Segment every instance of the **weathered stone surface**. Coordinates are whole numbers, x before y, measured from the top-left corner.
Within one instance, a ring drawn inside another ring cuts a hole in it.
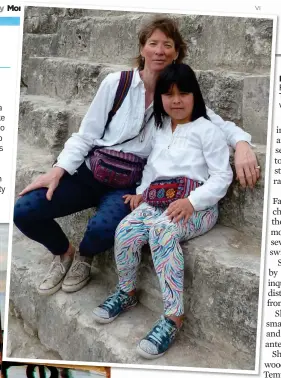
[[[91,102],[101,82],[109,73],[129,69],[129,67],[116,65],[106,65],[99,63],[94,63],[87,61],[80,61],[62,58],[32,58],[29,60],[28,93],[34,95],[44,95],[69,101],[80,100],[87,104]]]
[[[264,196],[265,183],[266,161],[266,147],[263,145],[256,145],[254,149],[260,166],[261,177],[252,191],[250,188],[243,189],[238,182],[234,180],[228,191],[226,196],[220,201],[220,208],[219,223],[220,223],[229,227],[233,227],[238,230],[249,233],[253,237],[258,240],[260,240],[262,235],[263,211],[264,200],[268,200]],[[236,175],[234,171],[234,177]]]
[[[15,307],[20,309],[20,316],[37,331],[40,341],[46,348],[59,352],[62,359],[98,362],[144,363],[142,359],[136,356],[135,347],[139,339],[144,336],[147,331],[159,315],[154,313],[140,304],[134,309],[119,317],[114,323],[106,325],[98,325],[92,320],[91,313],[92,309],[102,301],[115,286],[111,284],[107,285],[104,277],[93,268],[93,280],[81,291],[71,295],[61,292],[49,297],[40,297],[36,290],[36,286],[45,274],[46,267],[50,262],[50,256],[45,253],[41,247],[25,239],[14,243],[11,288],[11,299]],[[246,369],[254,369],[254,355],[251,350],[244,350],[231,343],[224,328],[220,328],[219,333],[210,343],[207,336],[202,340],[196,340],[188,330],[182,331],[176,342],[169,352],[162,358],[156,361],[145,361],[146,364],[151,364],[175,366],[189,366]],[[204,315],[201,311],[196,316],[203,321]],[[18,357],[28,357],[23,349]],[[231,259],[234,267],[238,264],[234,262],[237,257]],[[29,264],[31,259],[34,264]],[[26,253],[22,254],[23,248]],[[194,266],[198,269],[196,262]]]
[[[254,142],[256,143],[267,144],[268,116],[269,100],[269,92],[270,82],[269,77],[263,76],[250,76],[244,78],[243,105],[243,128],[249,132],[252,136]]]
[[[182,33],[188,44],[188,57],[187,62],[197,69],[226,69],[230,71],[251,72],[261,73],[269,71],[271,59],[272,20],[228,17],[194,16],[183,16],[177,16]],[[142,23],[152,15],[133,14],[117,17],[103,18],[84,17],[80,19],[64,21],[58,31],[57,47],[58,55],[76,58],[89,58],[95,61],[112,63],[112,56],[114,56],[114,62],[118,64],[129,64],[138,51],[137,42],[137,33]],[[214,44],[214,34],[217,38]]]
[[[31,335],[30,332],[26,332],[28,326],[19,319],[12,315],[9,315],[9,327],[8,336],[9,342],[7,348],[7,355],[12,358],[16,358],[21,355],[23,350],[25,351],[26,355],[28,355],[30,359],[38,359],[59,360],[61,359],[58,353],[49,350],[42,345],[36,335],[37,334]],[[20,345],[18,342],[19,338],[21,341]]]
[[[80,18],[85,16],[98,17],[104,17],[112,15],[116,16],[125,14],[128,12],[122,11],[102,10],[84,9],[66,8],[44,7],[36,7],[30,6],[25,8],[24,32],[28,33],[32,33],[39,34],[37,33],[50,34],[56,32],[60,24],[63,20]]]
[[[34,56],[52,56],[52,55],[56,56],[56,45],[54,44],[54,40],[55,34],[38,34],[24,33],[23,38],[22,62],[22,67],[21,76],[22,86],[27,86],[28,78],[28,68],[29,62],[28,64],[29,57]]]
[[[65,142],[72,133],[78,131],[82,119],[86,113],[88,107],[74,101],[70,106],[64,102],[53,99],[49,97],[39,96],[32,96],[26,95],[21,98],[19,117],[19,134],[26,140],[33,145],[47,148],[53,156],[57,156],[62,149]]]
[[[269,91],[269,76],[253,75],[238,73],[232,73],[221,71],[209,71],[196,71],[203,95],[207,105],[223,118],[232,121],[253,134],[253,141],[257,143],[262,143],[266,144]],[[42,58],[36,57],[29,60],[28,93],[34,95],[44,95],[58,98],[69,101],[80,100],[86,103],[91,102],[101,82],[108,73],[129,69],[129,66],[123,66],[95,63],[62,58]]]
[[[232,71],[259,73],[269,72],[271,63],[272,33],[273,24],[272,20],[248,18],[201,16],[194,16],[182,16],[180,21],[181,31],[187,42],[188,46],[188,56],[187,63],[190,63],[192,67],[203,70],[216,69],[222,69]]]
[[[15,196],[17,197],[18,193],[35,179],[39,175],[46,172],[52,165],[54,161],[54,158],[52,154],[42,148],[34,146],[31,147],[30,145],[25,143],[18,138],[17,155],[16,175],[15,190]]]

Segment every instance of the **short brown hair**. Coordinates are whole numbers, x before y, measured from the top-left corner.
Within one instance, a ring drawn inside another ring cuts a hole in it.
[[[143,47],[147,41],[156,29],[158,29],[163,32],[166,36],[174,41],[176,51],[178,52],[178,56],[176,60],[177,63],[181,63],[186,55],[187,47],[186,43],[183,39],[179,31],[177,21],[169,17],[161,15],[156,15],[142,26],[138,34],[139,44],[139,51]],[[144,62],[140,53],[136,58],[136,62],[139,69],[142,70],[144,67]]]

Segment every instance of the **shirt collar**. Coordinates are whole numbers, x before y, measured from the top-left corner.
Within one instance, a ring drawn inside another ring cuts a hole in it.
[[[133,78],[131,86],[135,88],[136,87],[141,83],[143,83],[142,79],[141,78],[139,73],[139,69],[137,67],[136,69],[135,67],[134,72]]]

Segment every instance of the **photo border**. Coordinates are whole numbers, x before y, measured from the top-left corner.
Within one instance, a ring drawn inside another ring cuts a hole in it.
[[[3,360],[17,362],[35,363],[64,365],[69,364],[80,366],[105,366],[121,368],[174,371],[189,372],[200,372],[238,374],[255,375],[259,373],[261,353],[260,346],[261,342],[262,320],[264,314],[262,309],[265,289],[264,276],[266,261],[265,257],[266,239],[269,228],[268,223],[269,214],[268,210],[269,190],[269,176],[271,167],[270,164],[271,160],[273,103],[275,70],[275,58],[277,34],[277,15],[273,15],[252,13],[245,13],[209,11],[194,11],[162,7],[161,9],[157,8],[146,7],[108,6],[89,4],[76,4],[45,2],[37,2],[27,1],[23,4],[23,10],[21,16],[21,31],[19,41],[20,46],[19,51],[17,89],[16,88],[17,97],[15,111],[15,119],[14,146],[17,146],[18,138],[18,125],[20,97],[20,84],[22,56],[24,13],[25,7],[32,6],[51,8],[67,8],[97,10],[106,10],[136,12],[163,13],[210,16],[271,19],[273,22],[271,50],[271,60],[268,115],[266,153],[266,163],[264,191],[263,218],[260,263],[259,299],[258,301],[256,351],[255,358],[255,370],[224,369],[204,368],[193,367],[165,366],[138,364],[125,364],[117,363],[58,360],[53,360],[21,358],[12,358],[6,356],[8,331],[4,331],[3,356]],[[5,308],[4,329],[8,330],[8,323],[10,284],[12,252],[13,218],[13,213],[15,190],[15,182],[17,155],[17,148],[14,149],[13,160],[12,185],[10,210],[9,235],[7,265],[6,295]]]

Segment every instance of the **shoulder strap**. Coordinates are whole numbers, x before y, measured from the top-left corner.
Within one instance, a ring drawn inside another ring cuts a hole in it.
[[[103,134],[100,139],[104,139],[103,138],[108,127],[113,117],[121,106],[128,92],[131,85],[134,71],[130,70],[131,71],[122,71],[120,77],[119,84],[117,88],[114,101],[113,106],[109,113],[108,114],[107,122],[106,122]]]

